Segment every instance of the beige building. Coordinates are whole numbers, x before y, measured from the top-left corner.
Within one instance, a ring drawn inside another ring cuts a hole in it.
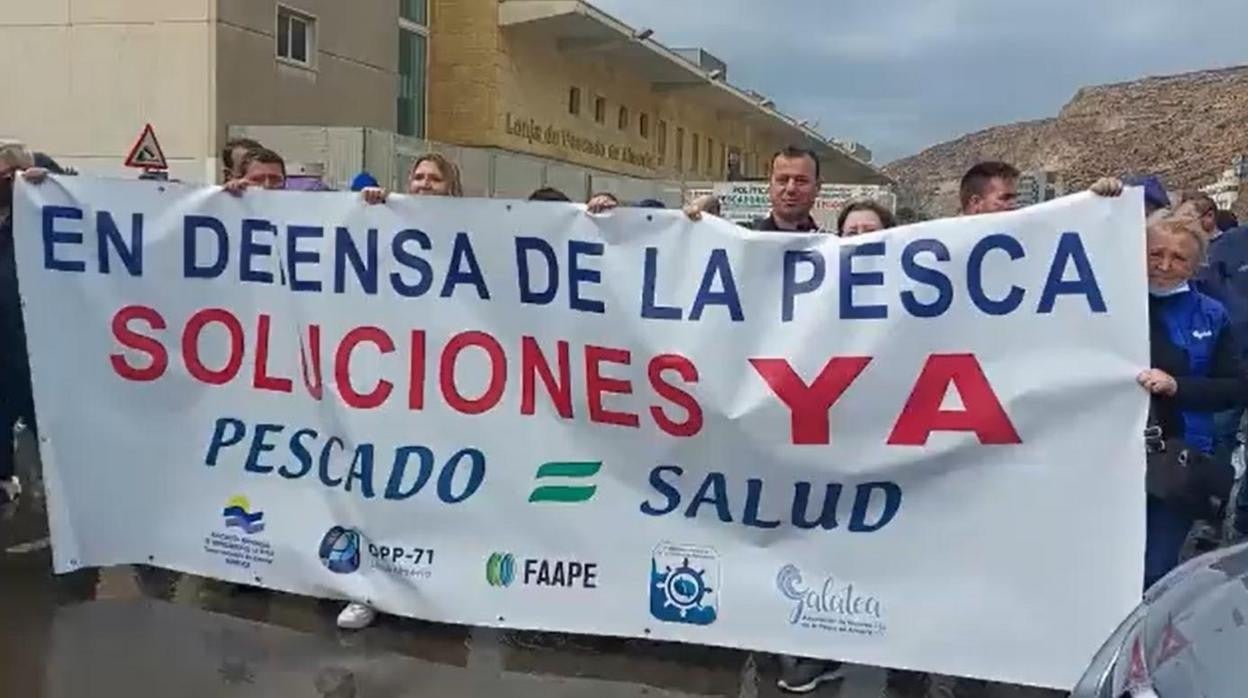
[[[219,171],[218,152],[230,134],[255,134],[339,186],[351,170],[366,167],[396,181],[413,153],[429,146],[451,151],[462,159],[470,193],[516,195],[527,187],[559,183],[577,197],[602,183],[662,182],[678,188],[683,182],[762,177],[770,154],[786,143],[810,147],[822,155],[828,181],[887,184],[887,178],[865,161],[869,152],[826,139],[806,124],[777,110],[769,98],[731,85],[728,66],[702,49],[672,49],[655,39],[662,28],[631,28],[581,0],[43,0],[0,2],[0,54],[19,100],[5,105],[0,136],[17,137],[85,172],[116,173],[144,123],[152,122],[176,178],[215,181]]]

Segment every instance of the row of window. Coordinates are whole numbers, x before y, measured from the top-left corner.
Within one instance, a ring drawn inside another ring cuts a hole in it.
[[[428,0],[397,0],[399,7],[399,46],[397,104],[397,129],[400,134],[423,137],[425,130],[425,94],[428,57]],[[316,18],[304,12],[277,5],[276,54],[279,59],[309,68],[315,68],[316,54]]]
[[[675,167],[679,172],[704,173],[712,176],[728,172],[730,168],[729,147],[724,143],[717,144],[709,135],[704,138],[693,132],[688,140],[691,156],[687,162],[685,158],[686,133],[684,127],[677,127],[675,139]],[[655,149],[661,166],[665,165],[668,152],[668,123],[660,118],[657,123],[657,131],[655,135]],[[579,116],[582,112],[583,95],[580,88],[574,86],[569,89],[567,110],[570,115]],[[596,124],[607,125],[607,100],[600,95],[593,98],[593,117]],[[616,112],[616,127],[621,131],[629,131],[632,127],[631,113],[626,105],[620,105]],[[651,138],[650,114],[645,113],[637,114],[636,125],[638,136],[647,140]]]

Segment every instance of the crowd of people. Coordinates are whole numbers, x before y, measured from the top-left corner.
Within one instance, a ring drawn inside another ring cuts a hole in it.
[[[1153,584],[1178,564],[1183,549],[1199,522],[1205,546],[1248,536],[1248,488],[1240,488],[1237,500],[1229,501],[1228,475],[1233,471],[1248,394],[1244,347],[1248,347],[1248,230],[1202,193],[1185,194],[1175,202],[1157,177],[1098,180],[1090,190],[1101,196],[1120,196],[1125,184],[1143,186],[1145,202],[1148,277],[1151,366],[1141,366],[1137,381],[1152,401],[1147,438],[1149,446],[1146,543],[1144,588]],[[39,184],[48,174],[65,172],[55,162],[16,143],[0,143],[0,430],[12,430],[18,423],[37,430],[13,251],[11,203],[15,176]],[[852,201],[841,210],[834,231],[821,231],[811,214],[821,187],[820,161],[815,153],[793,146],[776,153],[771,162],[769,182],[770,214],[745,225],[756,231],[827,232],[848,238],[895,227],[893,211],[872,200]],[[251,139],[231,140],[222,152],[222,189],[240,197],[249,189],[283,189],[287,173],[282,156]],[[1011,211],[1017,206],[1019,170],[1004,162],[981,162],[967,170],[959,191],[961,216]],[[419,196],[464,196],[458,166],[439,153],[428,153],[414,160],[408,178],[406,193]],[[816,659],[784,658],[779,687],[801,694],[843,675],[844,664]],[[1167,478],[1167,454],[1192,454],[1211,475],[1194,495],[1196,485]],[[15,473],[12,438],[0,445],[0,504],[20,498],[22,486]],[[343,629],[363,629],[375,621],[378,611],[360,599],[344,606],[336,621]],[[662,208],[664,203],[651,199],[625,204],[610,192],[597,192],[585,204],[590,216],[625,205]],[[350,185],[370,205],[385,205],[390,193],[364,171]],[[952,695],[953,678],[894,672],[898,680],[923,680],[930,695]],[[702,196],[683,209],[692,220],[721,213],[720,202],[713,196]],[[567,194],[545,186],[531,193],[531,201],[569,202]],[[1225,517],[1233,522],[1224,533],[1219,526]]]

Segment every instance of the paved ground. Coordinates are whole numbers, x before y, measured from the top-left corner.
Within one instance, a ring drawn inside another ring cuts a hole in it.
[[[256,590],[241,590],[202,578],[124,567],[52,577],[46,539],[46,518],[35,465],[28,456],[21,463],[29,495],[0,524],[0,695],[28,698],[118,698],[138,695],[189,698],[262,696],[352,698],[419,696],[591,696],[598,698],[717,696],[761,698],[775,697],[773,660],[743,652],[686,645],[527,632],[503,632],[390,618],[362,633],[341,633],[332,625],[338,603]],[[842,682],[825,685],[811,696],[854,698],[915,695],[885,688],[886,673],[862,667]],[[958,698],[1051,698],[1059,694],[1021,688],[980,686],[958,691]]]

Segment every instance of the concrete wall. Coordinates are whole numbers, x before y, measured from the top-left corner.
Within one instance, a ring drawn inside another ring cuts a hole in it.
[[[217,28],[217,97],[215,143],[222,144],[231,125],[311,125],[331,127],[369,127],[394,131],[396,125],[398,42],[398,2],[389,0],[283,0],[280,4],[316,18],[316,55],[311,69],[279,60],[276,54],[276,20],[278,3],[274,0],[218,0],[220,16]]]
[[[105,174],[125,173],[122,162],[146,122],[152,122],[175,177],[202,180],[211,166],[205,160],[216,145],[209,135],[212,118],[211,98],[212,48],[210,27],[214,0],[4,0],[0,2],[0,64],[7,66],[4,72],[6,99],[0,124],[0,135],[18,138],[83,171]]]

